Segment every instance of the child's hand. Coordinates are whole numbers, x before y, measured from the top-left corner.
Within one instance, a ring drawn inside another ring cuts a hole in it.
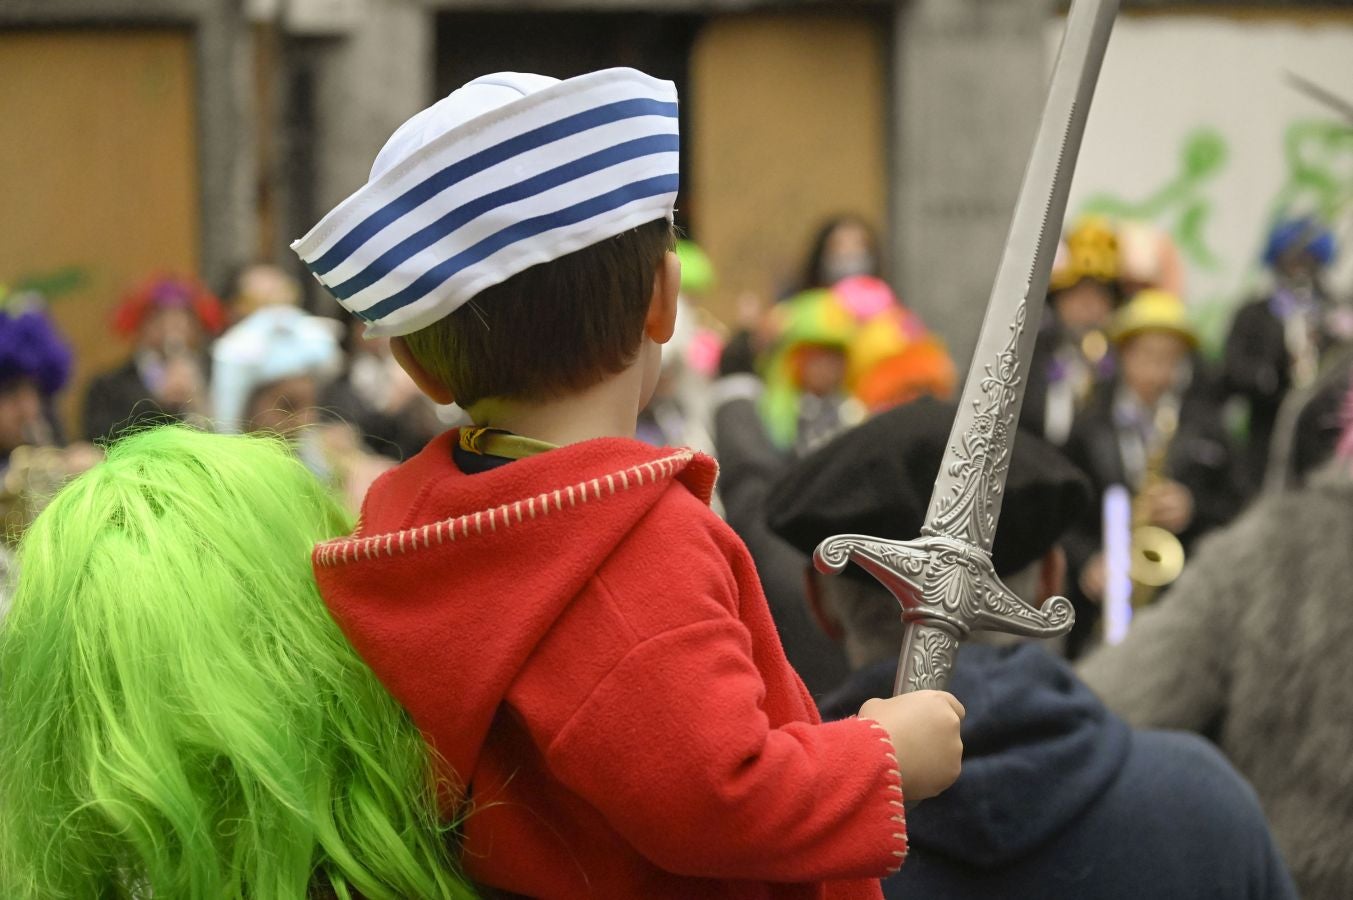
[[[950,786],[960,774],[963,748],[960,733],[960,724],[965,714],[962,704],[948,692],[928,690],[910,693],[889,699],[871,699],[860,708],[859,717],[876,720],[890,735],[898,761],[905,797],[909,804],[935,796]]]

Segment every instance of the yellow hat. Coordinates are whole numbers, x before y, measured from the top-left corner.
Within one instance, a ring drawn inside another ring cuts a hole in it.
[[[1118,278],[1120,269],[1118,238],[1112,223],[1103,216],[1089,216],[1080,220],[1059,245],[1049,282],[1049,292],[1055,292],[1072,287],[1086,277],[1105,282],[1112,282]]]
[[[1182,339],[1193,348],[1197,348],[1199,341],[1197,334],[1189,320],[1186,305],[1175,295],[1158,289],[1148,289],[1138,293],[1118,311],[1114,319],[1111,331],[1112,340],[1119,345],[1141,333],[1148,331],[1162,331],[1174,334]]]

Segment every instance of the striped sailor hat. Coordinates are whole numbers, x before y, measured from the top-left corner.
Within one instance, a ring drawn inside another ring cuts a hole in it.
[[[405,335],[447,316],[481,291],[535,265],[558,258],[658,218],[671,219],[678,186],[678,128],[676,86],[629,68],[610,68],[563,81],[533,74],[499,73],[475,79],[401,125],[377,156],[368,181],[291,247],[345,308],[368,323],[368,337]]]

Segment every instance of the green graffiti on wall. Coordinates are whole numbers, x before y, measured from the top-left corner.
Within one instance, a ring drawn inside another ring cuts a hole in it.
[[[1313,215],[1328,223],[1334,223],[1353,208],[1353,126],[1339,122],[1321,121],[1303,121],[1289,125],[1284,137],[1284,154],[1287,167],[1287,175],[1272,204],[1272,219],[1295,215]]]
[[[1214,129],[1200,128],[1187,135],[1181,145],[1178,170],[1168,181],[1142,199],[1134,201],[1106,193],[1090,197],[1084,206],[1083,213],[1104,215],[1121,219],[1133,219],[1153,223],[1168,231],[1187,260],[1200,268],[1215,269],[1220,265],[1219,256],[1208,246],[1205,231],[1214,206],[1208,194],[1209,184],[1228,162],[1229,151],[1225,138]]]
[[[1207,240],[1207,225],[1214,212],[1215,176],[1225,168],[1231,154],[1225,137],[1213,128],[1203,127],[1188,133],[1181,143],[1178,169],[1168,180],[1139,201],[1106,192],[1090,196],[1080,212],[1153,223],[1170,234],[1187,261],[1198,268],[1216,271],[1222,262]],[[1269,205],[1270,220],[1255,225],[1265,231],[1280,218],[1310,214],[1332,225],[1353,211],[1353,126],[1337,121],[1309,120],[1290,123],[1283,134],[1285,177]]]

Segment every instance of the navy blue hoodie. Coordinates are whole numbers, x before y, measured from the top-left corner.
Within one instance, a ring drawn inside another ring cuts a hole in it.
[[[962,729],[965,751],[962,775],[947,792],[908,811],[909,856],[901,871],[883,885],[888,898],[1098,898],[1130,900],[1296,898],[1296,894],[1252,790],[1210,744],[1195,736],[1174,732],[1135,731],[1107,710],[1062,662],[1032,644],[1003,648],[969,644],[960,651],[950,689],[968,710]],[[821,703],[824,720],[853,715],[867,698],[889,695],[896,666],[887,660],[857,672]]]

